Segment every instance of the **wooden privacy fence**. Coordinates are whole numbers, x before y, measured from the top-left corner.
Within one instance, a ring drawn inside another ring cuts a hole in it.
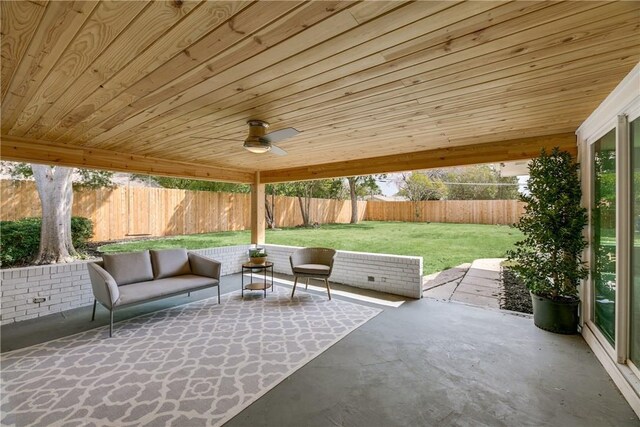
[[[94,225],[94,241],[116,240],[140,236],[164,236],[250,229],[250,194],[211,192],[139,187],[117,187],[112,189],[84,189],[74,191],[73,215],[90,218]],[[14,220],[26,217],[37,217],[41,215],[40,203],[34,182],[2,180],[0,184],[1,201],[0,220]],[[321,223],[346,223],[350,221],[351,205],[349,200],[312,199],[310,210],[310,221]],[[303,222],[297,198],[293,197],[276,196],[274,200],[277,227],[297,226]],[[359,219],[364,219],[367,202],[359,202]]]
[[[140,236],[164,236],[250,229],[250,198],[248,194],[211,192],[139,187],[117,187],[112,189],[84,189],[74,191],[73,215],[86,217],[94,221],[94,241],[116,240]],[[493,224],[511,224],[518,221],[524,210],[524,204],[515,200],[477,200],[466,201],[384,202],[380,201],[358,202],[359,220]],[[34,182],[2,180],[0,184],[1,201],[0,220],[14,220],[26,217],[37,217],[41,215],[40,204]],[[311,199],[310,221],[321,223],[349,223],[351,214],[351,204],[349,200]],[[302,220],[298,199],[294,197],[275,196],[276,227],[289,227],[301,224]]]
[[[453,200],[449,201],[432,201],[412,202],[402,201],[396,202],[368,201],[365,217],[366,220],[379,221],[431,222],[482,224],[512,224],[518,221],[524,211],[525,203],[515,200]]]

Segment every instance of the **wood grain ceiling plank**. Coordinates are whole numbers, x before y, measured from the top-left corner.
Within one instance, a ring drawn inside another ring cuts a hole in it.
[[[436,81],[430,81],[429,97],[424,97],[430,102],[434,100],[442,100],[441,102],[456,95],[471,97],[475,91],[486,90],[486,96],[491,96],[490,91],[502,86],[507,86],[517,83],[522,86],[523,82],[529,81],[529,86],[539,86],[542,82],[538,79],[542,76],[553,75],[553,83],[560,85],[566,82],[561,79],[567,77],[569,82],[585,73],[590,73],[594,70],[589,66],[596,63],[604,64],[608,63],[615,67],[615,59],[620,55],[625,56],[627,52],[611,51],[608,46],[603,46],[604,55],[598,56],[597,51],[590,49],[592,56],[581,54],[572,59],[572,63],[568,66],[562,63],[553,68],[547,69],[539,65],[549,65],[549,61],[534,63],[535,67],[530,68],[525,63],[524,70],[532,69],[526,74],[517,74],[516,80],[494,80],[500,73],[486,74],[490,81],[489,85],[481,86],[482,81],[481,77],[474,77],[469,81],[465,80],[455,81],[464,78],[464,74],[457,74],[453,76],[453,80],[446,80],[440,84]],[[345,112],[339,109],[327,110],[332,112],[328,117],[321,116],[316,112],[307,116],[308,121],[302,120],[296,121],[295,125],[305,130],[329,125],[334,120],[343,120],[359,111],[354,104],[348,104],[349,114],[345,116]],[[377,106],[370,102],[364,105],[366,109]],[[477,74],[471,68],[467,74],[472,75]],[[621,34],[627,34],[626,29],[622,27]],[[604,65],[599,69],[606,69],[610,66]],[[501,77],[508,76],[507,69]],[[383,102],[387,102],[387,97],[381,97]],[[496,86],[496,81],[501,84]],[[219,129],[225,129],[221,125]],[[581,56],[583,60],[578,60]],[[461,89],[456,90],[456,86]]]
[[[318,120],[318,117],[326,117],[330,115],[340,115],[347,111],[357,111],[361,108],[370,108],[381,103],[388,105],[389,103],[406,101],[418,98],[421,102],[441,99],[445,99],[450,96],[470,94],[483,89],[492,89],[524,81],[529,81],[533,84],[537,84],[535,79],[537,71],[537,77],[547,75],[548,70],[535,70],[529,73],[512,76],[501,81],[490,78],[484,83],[482,77],[469,79],[451,84],[449,88],[445,86],[433,88],[426,84],[423,90],[414,92],[403,90],[399,90],[392,93],[377,93],[370,91],[354,96],[349,96],[351,102],[343,102],[344,97],[336,99],[333,106],[328,100],[314,109],[310,108],[306,109],[301,108],[290,113],[266,119],[274,123],[280,122],[297,126],[304,130],[302,123],[306,119],[311,121]],[[627,60],[627,64],[632,65],[626,50],[623,57]],[[553,77],[547,79],[553,81]]]
[[[267,48],[268,44],[275,43],[274,35],[287,36],[282,33],[284,16],[299,6],[300,2],[257,2],[237,14],[223,26],[217,28],[195,43],[185,43],[179,50],[184,53],[174,57],[159,66],[148,75],[142,76],[103,105],[90,116],[62,135],[54,135],[57,140],[68,140],[79,141],[84,133],[96,135],[140,109],[144,108],[143,102],[153,104],[155,97],[151,98],[139,99],[165,86],[171,87],[170,83],[175,77],[188,72],[208,60],[203,72],[214,74],[242,59],[241,55],[249,57]],[[302,19],[293,27],[286,30],[293,31],[297,28],[301,29],[310,24],[309,20],[317,21],[321,19],[321,13],[316,13],[306,19]],[[318,12],[320,4],[303,6],[303,10],[307,11],[312,6]],[[331,9],[331,3],[322,6],[322,10]],[[208,28],[206,23],[202,23],[199,28]],[[102,122],[106,122],[100,127],[95,127]],[[217,62],[212,62],[212,58],[217,58]],[[210,1],[209,6],[216,4]],[[205,78],[198,75],[199,80]]]
[[[387,13],[402,6],[405,1],[400,1],[396,2],[392,1],[381,1],[377,2],[361,2],[350,9],[350,12],[359,24],[363,24]]]
[[[465,114],[461,114],[457,117],[442,118],[436,121],[428,117],[417,117],[397,121],[383,122],[375,126],[346,129],[334,132],[321,133],[308,139],[296,142],[301,145],[307,142],[313,142],[315,147],[326,149],[337,140],[342,141],[352,141],[356,139],[367,139],[372,140],[379,137],[391,141],[398,136],[403,136],[426,131],[443,133],[448,137],[450,131],[457,129],[471,129],[476,131],[484,126],[502,126],[507,124],[512,125],[517,124],[522,129],[536,126],[539,122],[552,124],[556,121],[563,122],[571,120],[577,124],[581,121],[574,117],[588,115],[592,107],[576,106],[555,107],[553,118],[549,118],[549,109],[545,106],[541,106],[535,109],[528,109],[527,111],[513,112],[502,111],[498,119],[486,120],[493,115],[488,114],[483,117],[471,117]],[[337,147],[335,151],[341,151]]]
[[[110,45],[104,49],[86,69],[77,77],[72,86],[55,101],[48,110],[43,113],[30,130],[26,132],[25,136],[41,140],[51,129],[56,124],[96,89],[110,80],[121,69],[141,55],[162,35],[196,8],[201,0],[188,0],[179,4],[168,2],[151,2],[126,28],[122,30]],[[235,10],[233,3],[221,3],[219,8]]]
[[[204,164],[178,162],[159,158],[148,157],[97,149],[88,149],[76,146],[7,135],[3,135],[0,139],[0,146],[5,160],[66,166],[135,173],[146,173],[155,175],[194,178],[195,179],[248,183],[252,182],[254,173],[237,169],[219,168]]]
[[[299,98],[305,99],[309,90],[317,91],[335,89],[337,81],[342,86],[359,82],[364,78],[363,70],[378,75],[380,69],[388,70],[397,68],[395,64],[384,64],[384,59],[377,53],[386,47],[395,44],[393,40],[411,38],[430,30],[438,28],[442,39],[456,33],[459,17],[482,12],[495,5],[477,2],[449,8],[416,22],[394,31],[394,38],[387,40],[389,33],[315,63],[256,85],[259,81],[254,75],[235,83],[245,89],[240,94],[234,93],[236,84],[210,94],[211,98],[216,100],[215,105],[209,105],[188,113],[169,121],[164,121],[165,117],[161,115],[149,123],[150,133],[157,129],[157,134],[167,129],[176,129],[186,122],[192,127],[205,123],[210,123],[232,112],[227,108],[233,106],[232,113],[243,112],[242,122],[248,117],[261,117],[260,105],[278,98],[281,105],[293,102]],[[136,141],[143,141],[148,132],[143,131],[136,134]],[[260,73],[261,80],[265,80],[264,74]],[[464,7],[464,11],[459,10]]]
[[[135,82],[152,80],[151,75],[168,63],[176,64],[185,61],[197,62],[189,48],[195,44],[207,47],[212,56],[234,39],[244,37],[241,31],[229,31],[228,25],[221,26],[218,24],[226,22],[232,15],[228,13],[245,7],[247,2],[231,1],[232,11],[221,2],[207,2],[190,14],[174,28],[125,68],[116,76],[101,87],[48,133],[46,137],[60,141],[76,142],[78,136],[88,131],[108,117],[135,101],[139,97],[126,92]],[[238,13],[247,13],[246,8]],[[271,7],[274,12],[281,9]]]
[[[80,76],[100,54],[104,49],[108,47],[136,16],[150,4],[141,2],[102,1],[98,6],[60,58],[53,70],[47,76],[16,121],[9,134],[17,136],[24,135],[61,95],[73,85],[76,78]]]
[[[485,19],[482,26],[470,34],[477,45],[488,42],[564,18],[570,17],[574,14],[601,7],[604,3],[588,2],[575,3],[523,2],[511,2],[502,7],[509,7],[509,11],[513,10],[513,13],[509,13],[509,19],[504,19],[500,16],[501,8],[496,9],[489,13]],[[385,52],[385,58],[390,61],[417,54],[426,50],[431,49],[433,45],[429,33],[416,39],[406,41]],[[461,50],[455,46],[458,42],[453,37],[447,40],[446,50]],[[500,23],[500,32],[496,33],[493,28]]]
[[[28,2],[14,2],[4,1],[0,3],[0,22],[2,30],[2,39],[0,49],[0,56],[2,60],[0,75],[0,94],[4,100],[14,75],[36,31],[41,18],[44,14],[46,9],[45,5]]]
[[[614,51],[612,52],[605,49],[606,53],[595,58],[591,57],[584,58],[580,61],[575,61],[569,69],[564,63],[550,67],[539,67],[531,68],[530,74],[516,74],[518,87],[536,87],[540,89],[544,88],[543,84],[549,81],[541,81],[540,77],[553,74],[554,80],[549,86],[566,90],[562,85],[578,79],[585,74],[590,75],[596,70],[606,71],[621,66],[628,71],[631,64],[627,58],[623,62],[620,58],[626,58],[627,52]],[[474,78],[468,83],[463,79],[456,88],[450,81],[446,81],[442,84],[432,80],[433,87],[429,89],[429,97],[420,98],[431,103],[438,101],[439,105],[448,103],[457,96],[463,101],[473,100],[477,92],[482,92],[482,99],[485,103],[487,98],[493,96],[492,92],[499,88],[504,88],[504,92],[508,93],[514,83],[513,75],[505,71],[500,80],[494,80],[495,75],[488,76],[492,83],[486,86],[480,86],[484,81]],[[340,111],[335,111],[329,116],[311,116],[306,120],[296,121],[296,125],[306,131],[348,120],[358,113],[358,109],[351,105],[349,116],[340,116]],[[422,108],[418,106],[412,109],[418,112]],[[368,109],[374,104],[369,104],[364,107]],[[602,61],[610,61],[608,66]],[[589,66],[597,67],[599,68],[584,68]],[[472,69],[469,75],[475,75]],[[640,46],[637,51],[640,55]],[[461,90],[453,91],[461,87]]]
[[[301,8],[296,9],[297,2],[261,2],[252,4],[252,8],[242,12],[232,20],[232,30],[226,27],[216,29],[205,38],[190,47],[188,51],[190,56],[195,55],[194,52],[201,51],[200,59],[195,60],[197,66],[203,58],[218,58],[207,62],[206,72],[211,73],[218,72],[230,63],[241,60],[243,55],[249,57],[273,44],[277,43],[293,31],[299,31],[321,20],[327,15],[349,6],[352,2],[323,2],[307,3]],[[148,93],[141,92],[138,96],[127,92],[137,92],[134,88],[129,88],[78,125],[56,139],[60,140],[85,141],[103,132],[103,128],[96,126],[105,120],[114,121],[126,116],[135,108],[133,103]],[[157,78],[144,77],[140,82],[149,82],[149,92],[163,86],[154,84]],[[173,76],[173,69],[166,67],[175,65],[171,61],[159,68],[169,77]],[[295,9],[295,13],[288,17],[287,13]],[[260,8],[259,13],[253,13],[256,7]],[[271,22],[272,17],[282,17]]]
[[[210,104],[211,91],[249,75],[254,74],[264,79],[269,79],[268,75],[277,76],[283,73],[290,72],[317,61],[319,57],[328,57],[353,45],[362,43],[375,36],[390,31],[393,27],[381,25],[376,19],[376,25],[365,24],[358,28],[356,22],[347,10],[336,14],[324,21],[246,61],[239,65],[228,69],[211,79],[192,87],[175,97],[159,103],[150,111],[144,111],[96,137],[90,142],[97,144],[107,139],[116,140],[123,137],[120,134],[156,116],[174,110],[172,115],[179,116],[185,111],[183,105],[189,103],[189,111]],[[421,5],[411,4],[404,7],[415,11],[410,14],[389,14],[382,17],[383,20],[396,21],[411,23],[424,16],[446,7],[451,7],[446,3],[422,3]],[[357,27],[357,31],[347,33],[347,31]]]
[[[549,148],[558,146],[571,150],[575,155],[576,147],[575,134],[565,134],[528,138],[477,145],[465,146],[369,158],[346,162],[340,162],[274,171],[261,171],[261,181],[267,183],[327,178],[379,173],[426,169],[430,168],[526,159],[535,157],[542,147]]]
[[[2,101],[2,132],[7,134],[28,102],[34,95],[59,58],[97,5],[98,1],[87,1],[65,2],[54,1],[49,4],[24,57],[17,69],[15,78],[11,82],[6,95]]]
[[[454,36],[458,32],[465,34],[474,31],[479,28],[470,27],[462,28],[455,22],[462,16],[472,15],[475,13],[480,13],[487,9],[486,3],[476,3],[473,5],[479,5],[483,8],[470,8],[469,3],[455,7],[447,9],[433,16],[433,20],[437,22],[437,26],[429,25],[421,21],[416,23],[416,27],[419,31],[413,34],[405,32],[397,35],[394,39],[404,39],[414,37],[430,28],[438,28],[441,26],[447,26],[442,31],[438,31],[443,43],[450,37]],[[314,87],[311,82],[298,82],[294,85],[276,90],[279,96],[290,90],[293,92],[292,99],[297,98],[309,91],[303,91],[308,86]],[[202,120],[209,122],[217,119],[215,112],[212,113],[212,108],[208,107],[182,117],[202,116],[207,115],[212,117]],[[379,70],[395,70],[400,65],[392,64],[384,64],[376,67],[364,69],[366,73],[375,75],[379,74]],[[180,125],[179,118],[166,124],[156,122],[149,128],[162,130],[166,128],[171,129],[177,129]],[[361,72],[354,74],[351,72],[345,73],[346,77],[341,80],[360,81],[369,77]],[[520,7],[516,8],[507,9],[503,6],[504,11],[500,14],[494,14],[493,19],[496,20],[506,14],[511,12],[513,18],[513,11],[522,9]],[[369,43],[378,50],[382,47],[386,47],[384,40],[373,40]],[[245,116],[254,116],[258,117],[261,113],[259,108],[253,108],[249,111],[245,111]],[[136,133],[136,142],[141,141],[145,136],[146,132]],[[285,105],[289,102],[284,102],[281,98],[278,103],[280,105]],[[340,61],[334,61],[334,57],[330,58],[331,64],[342,62]],[[190,128],[195,127],[194,121],[189,122]],[[259,102],[260,97],[257,97],[250,102]],[[350,56],[356,55],[348,51],[344,52]],[[323,79],[328,73],[319,76]],[[389,86],[392,88],[397,87],[397,84]],[[219,101],[214,109],[218,110]],[[458,10],[463,7],[468,8],[465,10]],[[316,69],[317,63],[312,65]],[[481,25],[477,21],[476,26]],[[482,27],[487,23],[481,23]],[[362,45],[357,47],[359,51]],[[286,75],[288,77],[295,73]],[[329,85],[335,84],[332,81]],[[326,89],[327,85],[322,88]],[[339,67],[336,71],[340,71]],[[192,133],[194,131],[186,131]]]
[[[484,108],[480,111],[460,110],[436,117],[429,115],[422,111],[404,113],[392,117],[378,116],[367,125],[363,126],[361,122],[353,122],[327,127],[325,131],[313,132],[306,138],[300,138],[290,144],[292,146],[305,140],[325,138],[339,135],[344,132],[356,132],[360,129],[383,131],[388,129],[392,126],[397,126],[401,129],[422,129],[426,126],[440,129],[440,125],[445,124],[452,120],[459,120],[458,123],[468,127],[478,120],[487,121],[494,119],[497,123],[517,117],[548,117],[551,110],[555,117],[562,116],[573,111],[577,111],[575,104],[570,104],[566,100],[535,105],[528,105],[517,107],[495,106],[491,108]],[[591,106],[583,107],[582,104],[579,108],[591,108]],[[347,138],[353,134],[346,134]]]
[[[285,109],[273,109],[272,114],[264,119],[274,123],[282,122],[296,125],[296,118],[306,115],[314,115],[321,114],[325,110],[334,110],[343,107],[351,109],[365,103],[369,103],[394,96],[406,96],[403,100],[420,98],[420,93],[430,93],[432,82],[426,81],[413,84],[415,80],[406,79],[408,86],[405,90],[396,90],[389,94],[379,88],[372,88],[356,92],[352,92],[347,95],[343,93],[335,93],[333,98],[326,99],[322,102],[315,104],[294,104],[291,111],[283,114],[278,114]],[[497,40],[480,45],[473,49],[469,49],[438,58],[430,63],[436,69],[458,62],[464,62],[466,57],[480,57],[493,50],[509,48],[511,43],[524,43],[529,41],[534,34],[527,34],[519,33],[512,37]],[[575,31],[574,24],[570,18],[562,22],[567,31]],[[552,29],[541,26],[540,31],[549,31]],[[589,56],[589,51],[585,50],[582,54]],[[566,42],[568,48],[570,41]]]
[[[81,121],[83,126],[90,127],[92,119],[104,112],[101,108],[118,96],[126,89],[138,81],[146,78],[152,72],[175,56],[186,57],[185,48],[208,33],[218,23],[224,22],[237,11],[247,6],[248,2],[233,1],[229,2],[206,2],[195,9],[165,34],[156,40],[152,46],[137,56],[126,66],[110,79],[102,84],[88,97],[81,102],[60,121],[45,134],[44,139],[70,139],[73,135],[72,131]]]
[[[151,118],[179,107],[188,101],[198,99],[215,88],[230,83],[267,67],[272,63],[284,60],[294,51],[302,51],[322,41],[356,26],[356,22],[348,11],[342,10],[333,14],[326,19],[272,46],[262,45],[261,39],[251,39],[248,44],[243,44],[242,48],[250,48],[257,45],[261,49],[245,58],[241,50],[234,50],[211,60],[173,80],[170,85],[166,85],[131,104],[131,108],[115,115],[100,125],[103,132],[94,138],[95,142],[111,138],[146,121]],[[285,19],[277,24],[284,25],[288,24],[289,20]],[[238,59],[245,59],[239,63]],[[222,61],[224,65],[218,65]]]
[[[336,137],[328,138],[324,135],[319,135],[315,138],[296,142],[295,147],[304,153],[306,157],[323,157],[324,151],[330,151],[333,156],[343,158],[349,145],[354,144],[360,144],[370,150],[376,148],[376,142],[382,142],[377,147],[388,152],[390,146],[395,146],[397,141],[405,137],[416,137],[420,135],[441,135],[442,131],[425,120],[415,120],[412,127],[408,126],[409,121],[398,124],[381,124],[377,127],[347,130],[341,134],[337,133]],[[588,115],[591,109],[587,107],[555,109],[554,119],[549,119],[546,115],[541,119],[535,112],[531,113],[509,114],[499,121],[490,121],[483,119],[469,120],[470,126],[463,125],[464,121],[456,122],[454,118],[452,129],[458,126],[464,129],[470,129],[479,134],[490,127],[492,131],[497,131],[517,129],[525,129],[542,125],[550,126],[559,123],[563,125],[570,121],[574,127],[578,125],[579,121],[572,118],[577,114],[584,116]],[[421,144],[411,147],[407,145],[406,150],[419,149]],[[343,147],[336,145],[336,141],[346,141]],[[216,159],[221,160],[221,156],[217,154]],[[234,152],[236,158],[241,157]],[[544,111],[544,105],[539,109]],[[239,143],[237,149],[241,151]],[[269,163],[273,168],[276,165]],[[251,155],[246,153],[244,157]],[[190,158],[186,155],[185,160]]]
[[[510,45],[500,51],[502,54],[501,60],[505,61],[511,59],[514,55]],[[554,38],[551,36],[546,37],[553,42],[557,44],[557,51],[560,52],[567,49],[561,41],[565,39],[564,37],[559,40],[558,41],[558,37]],[[344,92],[336,91],[332,93],[335,95],[332,99],[331,94],[330,92],[328,96],[328,102],[332,102],[334,98],[338,98],[346,99],[343,95]],[[278,103],[279,106],[284,105],[274,112],[280,111],[285,109],[288,104],[287,102],[280,99]],[[477,59],[479,63],[483,63],[491,60],[491,58],[487,58],[483,55],[478,55]],[[187,132],[194,133],[198,130],[196,129],[197,124],[192,121]],[[523,53],[527,53],[528,57],[532,57],[532,54],[527,52],[535,50],[527,45],[527,48],[521,48]],[[216,121],[217,129],[218,132],[224,132],[225,128],[220,126],[222,124],[218,121]],[[149,126],[153,129],[162,129],[163,125],[159,123],[155,122],[153,126]],[[345,88],[345,92],[358,92],[358,87]],[[174,121],[168,126],[173,129],[179,129],[179,124]],[[140,141],[140,138],[144,138],[146,132],[136,134],[136,141]],[[297,111],[305,104],[296,104],[293,108]],[[367,77],[363,75],[354,75],[350,77],[356,78],[361,77],[359,78],[363,79]],[[209,114],[212,116],[211,120],[215,120],[219,114],[214,113]],[[490,64],[485,67],[487,73],[491,72],[491,66]],[[431,63],[425,62],[422,66],[422,70],[427,66],[431,66]],[[388,90],[392,90],[396,87],[394,85],[387,86]],[[600,34],[600,37],[607,36],[608,31],[604,31],[606,32]],[[459,69],[469,69],[463,64],[461,64]],[[454,71],[451,74],[453,79],[455,79],[457,75]],[[500,36],[504,35],[504,33],[497,33],[494,37]],[[398,73],[405,72],[404,70],[394,72],[397,77]],[[468,37],[470,41],[476,36],[472,35]],[[550,46],[543,45],[540,49],[547,48]],[[358,84],[361,86],[367,84],[367,82]],[[250,114],[257,114],[254,109]],[[578,42],[576,40],[576,48],[579,48]],[[433,64],[433,65],[437,69],[439,64]],[[546,20],[549,15],[543,15]],[[372,70],[365,70],[366,74]],[[401,75],[397,78],[402,78],[403,76]],[[221,136],[226,137],[222,133]],[[555,16],[558,17],[557,13]],[[382,89],[385,90],[384,86]],[[204,107],[202,110],[205,111]],[[236,124],[235,120],[233,123]],[[298,86],[296,84],[296,89]],[[407,77],[405,74],[404,77]],[[160,135],[156,134],[158,136]]]
[[[591,87],[602,88],[603,84],[597,80],[610,76],[612,72],[622,75],[628,71],[626,67],[610,68],[604,61],[599,71],[593,71],[594,67],[585,67],[585,75],[581,78],[577,79],[568,73],[570,77],[560,81],[560,83],[569,82],[566,86],[547,83],[548,88],[537,86],[533,80],[530,86],[526,87],[521,84],[518,89],[519,99],[526,99],[532,92],[541,93],[563,93],[568,90],[575,89],[582,89],[586,87]],[[193,143],[189,144],[183,141],[173,141],[167,145],[167,151],[160,152],[169,155],[173,149],[174,156],[177,151],[184,153],[189,152],[198,152],[198,148],[210,146],[212,142]],[[280,144],[291,153],[282,163],[301,160],[294,156],[299,147],[303,146],[304,134],[288,142]],[[489,91],[478,96],[478,99],[485,99],[492,96],[507,100],[508,89],[505,92],[496,96]],[[237,152],[226,147],[221,154],[217,149],[215,155],[220,160],[225,158],[225,152],[233,153],[237,154]],[[604,83],[604,90],[611,91],[611,83]],[[334,142],[342,139],[339,134],[329,139]],[[591,105],[597,105],[601,98],[594,98]],[[311,133],[311,138],[317,138],[316,133]],[[235,144],[239,150],[241,148],[240,142]],[[367,125],[365,120],[362,125],[364,127]],[[303,155],[302,160],[309,158]],[[229,161],[239,161],[233,158]],[[340,152],[342,151],[336,147],[334,148]],[[558,79],[564,76],[558,75]],[[395,136],[391,136],[387,139],[391,139]],[[359,113],[354,110],[353,114]],[[549,115],[554,115],[551,111]],[[583,100],[582,104],[586,104]]]

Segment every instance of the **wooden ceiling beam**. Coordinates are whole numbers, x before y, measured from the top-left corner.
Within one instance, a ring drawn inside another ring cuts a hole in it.
[[[556,146],[573,154],[577,154],[576,136],[572,133],[566,133],[545,136],[524,138],[495,142],[429,150],[424,151],[337,162],[301,167],[265,171],[261,172],[261,183],[272,183],[307,180],[396,172],[487,163],[502,162],[528,159],[536,157],[542,148],[551,149]]]
[[[215,167],[207,165],[169,160],[92,148],[86,148],[79,146],[5,135],[0,138],[1,158],[4,160],[65,166],[125,172],[214,181],[241,183],[252,183],[254,179],[254,173],[248,171]]]

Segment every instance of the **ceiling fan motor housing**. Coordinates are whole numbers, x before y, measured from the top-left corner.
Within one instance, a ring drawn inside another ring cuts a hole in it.
[[[250,151],[257,152],[263,152],[271,150],[271,143],[263,138],[266,133],[266,129],[268,128],[269,124],[263,121],[259,120],[248,120],[249,129],[249,133],[248,137],[244,140],[244,147]]]

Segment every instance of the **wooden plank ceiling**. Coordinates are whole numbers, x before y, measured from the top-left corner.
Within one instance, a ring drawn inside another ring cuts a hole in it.
[[[208,170],[231,169],[228,180],[245,181],[257,170],[268,176],[304,177],[282,171],[303,171],[311,166],[382,156],[401,163],[408,153],[462,146],[515,139],[536,145],[536,137],[572,133],[640,59],[640,4],[636,2],[458,2],[236,1],[43,1],[0,2],[2,18],[2,61],[1,74],[3,158],[25,159],[34,146],[33,159],[64,163],[67,148],[77,163],[119,169],[152,169],[153,162],[163,162],[162,172],[191,163],[202,169],[201,177],[224,178]],[[242,149],[249,118],[271,122],[271,130],[294,126],[302,133],[279,144],[289,155],[253,154]]]

